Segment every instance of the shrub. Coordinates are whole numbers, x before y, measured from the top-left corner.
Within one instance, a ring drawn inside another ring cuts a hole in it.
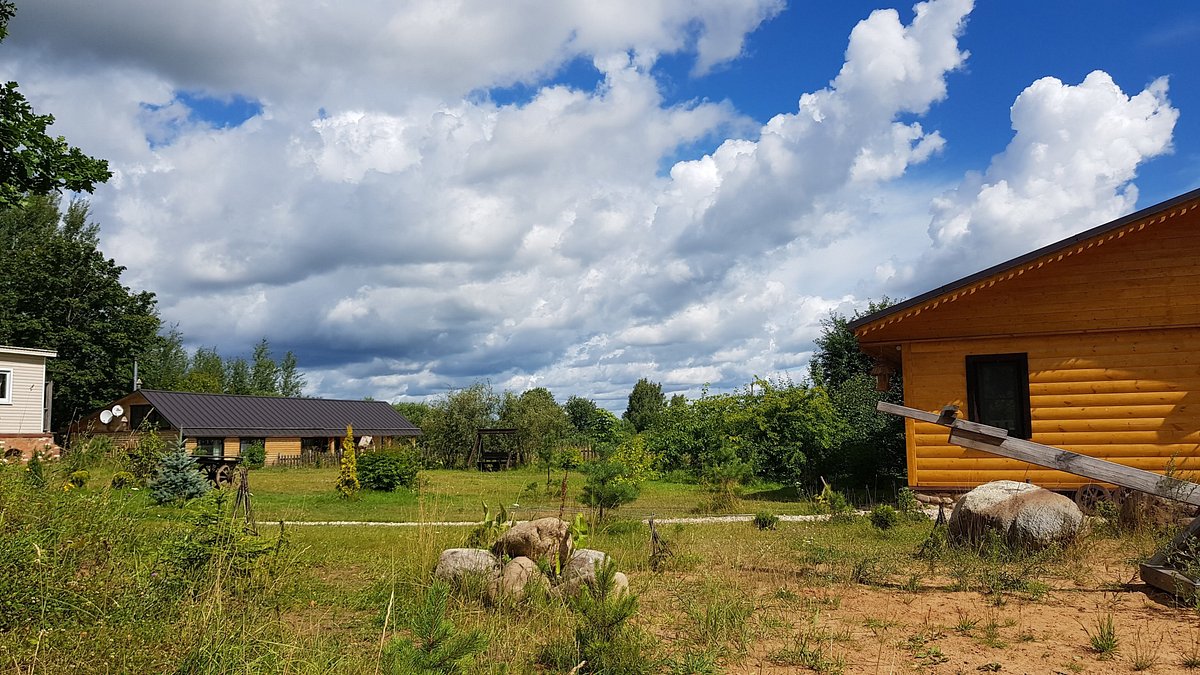
[[[188,454],[182,439],[175,444],[175,448],[163,457],[157,476],[149,484],[152,499],[159,504],[175,503],[180,504],[194,498],[202,496],[210,490],[210,484],[197,468],[195,459]]]
[[[254,443],[246,448],[245,452],[242,455],[242,464],[253,469],[263,468],[265,464],[265,449],[263,445],[259,443]]]
[[[357,473],[356,449],[354,444],[352,427],[348,424],[346,436],[342,443],[342,455],[339,474],[335,487],[341,498],[346,499],[355,499],[361,488]]]
[[[637,597],[629,593],[614,594],[615,564],[610,561],[596,567],[596,589],[584,584],[577,595],[569,599],[569,606],[577,618],[574,640],[559,640],[545,645],[538,658],[542,664],[564,671],[570,670],[582,661],[586,661],[588,673],[617,673],[632,675],[656,672],[660,664],[653,654],[655,641],[643,630],[628,623],[638,609]]]
[[[623,480],[627,471],[623,465],[608,461],[599,461],[585,464],[581,469],[587,478],[579,501],[588,506],[599,510],[599,520],[603,520],[606,512],[636,499],[640,492],[640,485]]]
[[[73,442],[69,449],[63,455],[64,464],[72,471],[92,468],[100,464],[104,458],[113,454],[115,450],[115,445],[109,436],[94,436],[80,442]]]
[[[924,515],[921,511],[921,505],[913,490],[907,487],[899,489],[897,497],[897,510],[901,513],[907,515],[915,515],[923,519]]]
[[[776,530],[780,521],[779,517],[769,512],[759,512],[754,516],[753,523],[759,530]]]
[[[357,459],[357,470],[359,480],[362,486],[369,489],[389,492],[401,487],[412,489],[416,486],[420,460],[415,452],[394,448],[365,453]]]
[[[136,444],[129,451],[126,456],[127,469],[140,481],[146,482],[153,478],[157,472],[167,451],[167,445],[163,438],[153,431],[140,432]]]
[[[90,478],[90,473],[85,470],[80,470],[70,473],[67,483],[75,488],[83,488]]]
[[[840,515],[848,513],[852,510],[849,503],[843,494],[837,491],[833,490],[831,486],[822,479],[823,485],[823,489],[816,499],[817,504],[824,512],[836,515]]]
[[[900,519],[900,514],[890,505],[881,504],[873,507],[870,513],[869,518],[872,524],[877,528],[881,530],[886,530],[891,528],[898,524]]]
[[[113,475],[109,485],[113,489],[121,489],[132,486],[136,480],[135,476],[131,473],[127,471],[119,471]]]
[[[752,471],[750,464],[731,456],[720,463],[706,468],[703,473],[703,486],[709,497],[699,506],[698,511],[707,511],[715,513],[727,513],[736,511],[741,501],[742,483],[751,477]]]
[[[500,505],[498,513],[493,517],[487,504],[483,503],[483,519],[480,524],[474,527],[467,537],[466,546],[472,548],[490,548],[514,523],[513,517],[509,515],[504,506]]]
[[[388,644],[381,657],[391,673],[428,673],[449,674],[474,672],[475,656],[487,649],[489,641],[486,635],[478,629],[464,630],[458,628],[446,618],[449,587],[439,580],[429,588],[422,602],[413,610],[411,618],[411,629],[417,644],[396,637]]]

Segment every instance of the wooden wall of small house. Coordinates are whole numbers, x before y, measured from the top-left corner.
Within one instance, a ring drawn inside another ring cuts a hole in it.
[[[295,456],[301,454],[301,440],[298,438],[280,438],[268,437],[265,443],[265,465],[268,466],[274,465],[280,456]]]
[[[1064,250],[1062,257],[1008,279],[999,280],[919,313],[858,335],[863,346],[956,337],[1045,334],[1099,330],[1200,326],[1200,233],[1200,209],[1195,207],[1141,229],[1087,248],[1086,242]]]
[[[1200,328],[1188,328],[1068,335],[917,342],[904,345],[902,354],[906,405],[935,412],[948,404],[958,405],[967,416],[965,356],[975,354],[1028,353],[1032,441],[1113,461],[1130,467],[1163,472],[1171,462],[1182,477],[1200,477]],[[1080,477],[948,444],[945,427],[907,420],[909,480],[911,486],[929,488],[964,488],[999,479],[1028,481],[1045,487],[1068,488],[1090,482]]]
[[[0,355],[0,370],[12,371],[12,380],[9,384],[11,392],[11,403],[0,403],[0,434],[39,434],[43,432],[44,408],[45,356],[4,353]]]

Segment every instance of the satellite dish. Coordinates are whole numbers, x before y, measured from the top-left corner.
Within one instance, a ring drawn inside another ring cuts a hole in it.
[[[124,408],[120,405],[114,405],[112,409],[111,408],[111,413],[113,417],[121,417],[124,413]]]
[[[107,410],[102,410],[99,416],[101,423],[107,425],[112,421],[113,417],[111,411]]]

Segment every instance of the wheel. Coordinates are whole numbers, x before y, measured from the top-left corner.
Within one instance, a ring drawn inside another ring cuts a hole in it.
[[[232,483],[233,475],[232,467],[228,465],[221,465],[216,470],[214,478],[214,483],[219,487],[224,487],[229,485]]]
[[[1075,502],[1084,513],[1088,515],[1095,515],[1097,508],[1100,503],[1105,501],[1112,502],[1112,496],[1109,490],[1100,485],[1094,484],[1085,484],[1078,489],[1075,493]]]

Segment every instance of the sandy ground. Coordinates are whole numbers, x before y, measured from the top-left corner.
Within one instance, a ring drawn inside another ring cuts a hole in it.
[[[1184,665],[1190,656],[1200,667],[1200,615],[1194,607],[1180,607],[1172,598],[1132,578],[1132,567],[1114,561],[1087,566],[1095,572],[1085,579],[1052,581],[1053,588],[1040,598],[1006,594],[999,605],[994,598],[975,591],[952,591],[950,579],[923,579],[916,590],[902,588],[900,584],[877,586],[839,583],[814,586],[802,576],[783,569],[745,568],[736,571],[742,588],[754,588],[756,627],[742,652],[727,652],[724,673],[974,673],[989,672],[1038,674],[1109,673],[1194,673]],[[1090,635],[1097,632],[1097,623],[1111,614],[1120,646],[1114,655],[1099,655],[1090,646]],[[667,626],[654,630],[667,643],[679,637]],[[645,589],[642,596],[648,606],[661,600],[654,589]],[[818,657],[805,661],[804,653]]]

